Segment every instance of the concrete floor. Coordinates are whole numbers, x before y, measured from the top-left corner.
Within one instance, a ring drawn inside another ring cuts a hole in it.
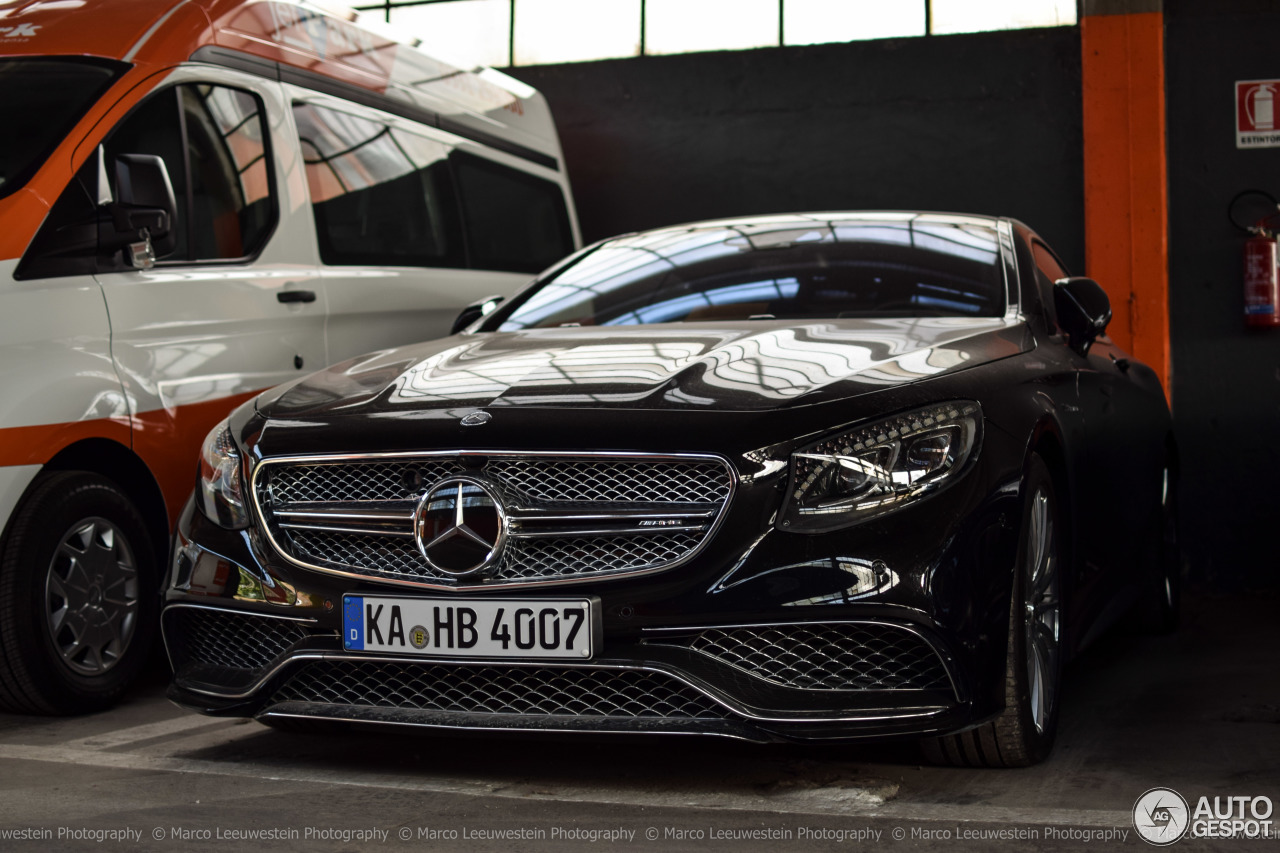
[[[480,850],[639,849],[654,850],[846,850],[860,847],[1078,850],[1123,844],[1144,848],[1131,822],[1134,800],[1153,786],[1173,788],[1194,805],[1200,796],[1267,796],[1280,803],[1280,597],[1264,598],[1192,598],[1186,605],[1183,630],[1171,637],[1150,638],[1115,631],[1068,668],[1058,749],[1046,764],[1022,771],[978,771],[922,767],[913,744],[831,748],[763,747],[678,738],[631,741],[448,738],[359,733],[334,737],[279,734],[250,721],[219,720],[186,714],[163,700],[164,676],[157,672],[112,712],[70,720],[0,715],[0,851],[61,849]],[[1277,840],[1197,840],[1187,837],[1176,849],[1278,850]],[[1108,829],[1126,833],[1115,843],[1084,836]],[[1012,838],[975,837],[997,829]],[[266,830],[265,842],[246,837]],[[1015,837],[1036,832],[1034,843]]]

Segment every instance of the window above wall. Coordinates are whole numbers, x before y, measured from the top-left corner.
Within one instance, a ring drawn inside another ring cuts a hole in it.
[[[362,23],[389,26],[401,40],[416,39],[425,52],[465,67],[551,64],[637,56],[799,45],[1041,27],[1073,26],[1078,21],[1077,0],[384,0],[355,3]]]

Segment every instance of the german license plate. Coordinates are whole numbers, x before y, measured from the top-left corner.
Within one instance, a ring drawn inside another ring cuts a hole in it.
[[[387,652],[432,658],[545,659],[553,658],[590,659],[599,645],[600,620],[598,599],[576,598],[506,599],[431,599],[345,595],[343,611],[343,634],[345,650]]]

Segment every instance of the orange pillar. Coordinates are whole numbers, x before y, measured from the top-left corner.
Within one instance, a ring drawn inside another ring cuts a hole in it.
[[[1107,332],[1113,340],[1158,372],[1168,395],[1171,377],[1168,298],[1168,232],[1164,52],[1162,0],[1085,0],[1081,19],[1086,273],[1100,282],[1112,300],[1113,320]]]

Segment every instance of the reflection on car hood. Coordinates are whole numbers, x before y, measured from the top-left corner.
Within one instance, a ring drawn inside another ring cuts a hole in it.
[[[624,328],[569,327],[457,336],[367,356],[324,370],[294,385],[265,407],[264,414],[276,418],[356,410],[361,412],[520,406],[755,411],[818,403],[927,379],[1012,355],[1024,349],[1025,327],[1001,318],[912,318],[908,319],[848,319],[789,323],[778,321],[637,326]]]

